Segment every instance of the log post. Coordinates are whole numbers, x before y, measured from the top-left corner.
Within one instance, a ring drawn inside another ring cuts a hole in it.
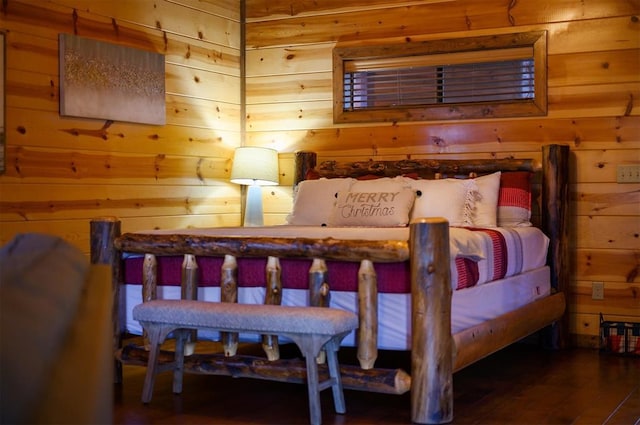
[[[121,235],[121,221],[114,217],[103,217],[94,219],[90,221],[90,260],[91,264],[104,264],[111,265],[112,271],[112,300],[113,304],[112,317],[113,345],[114,353],[122,348],[122,332],[119,315],[120,307],[120,280],[121,264],[120,256],[114,245],[115,239]],[[114,359],[114,383],[122,383],[122,363]]]
[[[438,424],[452,421],[453,401],[452,375],[453,371],[453,341],[451,331],[451,299],[452,295],[450,269],[449,229],[447,220],[442,218],[421,218],[412,220],[410,227],[412,314],[411,385],[411,400],[412,422],[424,424]]]
[[[373,368],[378,354],[377,346],[378,328],[377,277],[372,261],[368,260],[362,260],[358,274],[358,304],[359,320],[357,357],[362,368],[366,370]]]
[[[155,255],[148,253],[144,255],[143,266],[142,293],[142,302],[145,302],[157,299],[157,260]],[[145,349],[150,349],[151,345],[146,330],[143,329],[143,341]]]
[[[278,257],[269,256],[267,260],[266,271],[266,285],[265,304],[277,305],[281,305],[282,295],[281,267]],[[265,353],[270,361],[277,360],[280,358],[278,337],[277,335],[266,335],[262,335],[262,346]]]
[[[221,267],[221,302],[237,303],[238,299],[237,292],[237,262],[235,257],[231,255],[225,255],[223,263]],[[221,332],[221,337],[223,344],[225,356],[232,356],[236,355],[238,346],[238,333],[234,332]]]
[[[324,307],[328,307],[330,302],[330,287],[328,283],[328,268],[327,268],[325,259],[314,258],[309,271],[309,301],[311,306]],[[324,350],[322,350],[317,357],[317,364],[323,364],[326,359],[326,354]]]
[[[317,258],[314,258],[309,271],[309,284],[310,306],[328,307],[330,302],[330,287],[327,281],[328,279],[328,271],[325,260]]]
[[[190,300],[197,300],[198,282],[198,267],[195,255],[185,253],[181,269],[181,299]],[[197,330],[191,330],[187,339],[184,352],[186,356],[193,354],[197,337]]]
[[[190,300],[197,300],[198,282],[198,267],[195,256],[191,254],[185,254],[184,257],[181,270],[181,299]]]
[[[157,299],[157,260],[155,255],[148,253],[144,255],[143,265],[142,300],[144,302]]]
[[[569,161],[570,147],[565,145],[545,145],[542,150],[543,182],[541,197],[542,218],[541,229],[550,239],[547,259],[547,263],[550,267],[551,287],[558,291],[563,291],[568,285],[570,273],[569,254],[568,246],[569,242],[567,220]],[[560,326],[556,326],[550,332],[548,344],[554,348],[560,348],[566,346],[566,340],[569,333],[569,319],[567,314],[560,320]]]
[[[294,187],[295,186],[302,181],[307,179],[309,174],[315,168],[317,159],[317,154],[313,152],[307,152],[302,151],[296,152],[295,157]]]

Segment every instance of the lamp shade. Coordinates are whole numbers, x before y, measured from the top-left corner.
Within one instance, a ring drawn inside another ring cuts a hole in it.
[[[240,147],[235,150],[231,173],[230,182],[243,185],[277,185],[279,182],[278,159],[278,154],[276,150],[268,148],[258,147]]]

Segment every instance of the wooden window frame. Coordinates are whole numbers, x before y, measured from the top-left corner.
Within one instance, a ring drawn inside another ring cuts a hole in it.
[[[547,31],[536,31],[532,32],[415,42],[410,42],[396,45],[337,47],[333,49],[333,89],[334,103],[333,110],[335,123],[419,121],[477,119],[542,116],[547,115]],[[354,110],[344,110],[344,84],[345,68],[349,67],[350,62],[366,59],[392,60],[398,58],[424,57],[434,55],[444,57],[448,54],[459,56],[469,51],[470,60],[469,64],[473,62],[474,52],[482,51],[488,54],[493,50],[512,49],[521,47],[532,47],[534,64],[534,98],[524,100],[476,102],[472,103],[449,103],[445,104],[389,107],[380,109],[370,108]]]

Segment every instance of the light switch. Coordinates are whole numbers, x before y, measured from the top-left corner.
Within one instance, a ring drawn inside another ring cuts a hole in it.
[[[640,183],[640,165],[617,165],[617,183]]]

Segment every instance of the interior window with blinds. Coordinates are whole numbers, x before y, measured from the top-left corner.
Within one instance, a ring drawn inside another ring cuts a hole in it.
[[[490,44],[485,37],[456,40],[455,44],[448,40],[397,46],[352,48],[341,50],[337,47],[334,52],[334,72],[339,69],[339,75],[334,75],[334,94],[336,98],[334,116],[336,122],[455,119],[540,115],[546,114],[546,59],[545,34],[541,32],[521,34],[512,34],[499,37],[490,37]]]

